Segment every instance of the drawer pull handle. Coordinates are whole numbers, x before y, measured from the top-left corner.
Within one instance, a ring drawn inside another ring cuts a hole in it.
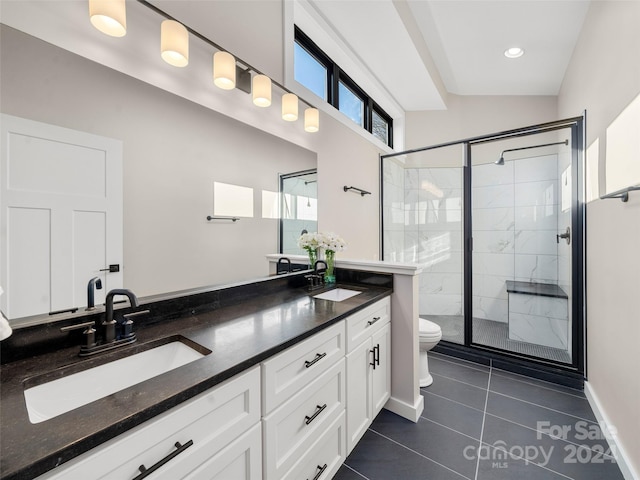
[[[314,359],[310,361],[305,361],[305,368],[309,368],[310,367],[326,356],[326,352],[321,354],[319,353],[317,353]]]
[[[323,406],[317,405],[316,410],[313,414],[312,416],[305,416],[305,424],[308,425],[327,407],[327,406],[326,402]]]
[[[379,317],[373,317],[373,319],[368,321],[367,324],[367,326],[371,326],[372,325],[381,319],[381,317],[377,316]]]
[[[327,464],[326,463],[322,466],[318,465],[317,468],[319,470],[317,474],[314,476],[312,480],[318,480],[327,468]]]
[[[136,476],[133,480],[141,480],[145,478],[183,452],[188,448],[193,445],[193,440],[190,440],[183,445],[178,442],[175,443],[176,450],[172,452],[147,469],[144,465],[140,465],[139,468],[140,474]]]

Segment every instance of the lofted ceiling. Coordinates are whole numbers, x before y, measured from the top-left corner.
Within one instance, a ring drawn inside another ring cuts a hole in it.
[[[440,83],[446,92],[461,95],[557,95],[584,21],[590,2],[584,0],[315,0],[310,0],[325,19],[371,68],[405,110],[419,110],[435,102],[426,95],[434,95],[434,90],[423,86]],[[526,51],[521,58],[509,59],[504,56],[504,50],[517,45]],[[421,70],[412,64],[419,56],[424,64]],[[410,35],[416,29],[420,35]],[[378,33],[374,39],[372,29]],[[404,72],[404,78],[396,72]]]
[[[313,8],[322,19],[332,35],[339,38],[368,69],[368,73],[404,111],[439,109],[445,108],[447,93],[462,95],[557,95],[590,4],[589,0],[294,0]],[[86,15],[86,7],[72,8],[79,2],[49,2],[0,0],[6,17],[18,28],[38,36],[38,30],[49,29],[47,41],[62,45],[58,37],[70,36],[65,40],[79,46],[80,28],[70,31],[62,25],[76,25],[79,20],[72,16]],[[265,21],[283,21],[270,16],[278,13],[272,4],[282,0],[242,0],[238,3],[227,0],[150,0],[155,4],[160,4],[171,14],[212,39],[217,39],[215,28],[207,23],[207,19],[228,8],[237,13],[240,4],[245,8],[265,13]],[[229,35],[249,43],[257,58],[265,58],[273,48],[280,48],[281,37],[257,43],[249,36]],[[57,27],[44,24],[45,9],[68,22]],[[507,59],[502,52],[511,46],[523,47],[526,53],[518,59]],[[242,27],[240,20],[227,22],[230,32]],[[36,15],[21,10],[21,4],[35,10]],[[247,45],[224,45],[232,51]],[[36,29],[37,18],[41,12],[42,20]]]

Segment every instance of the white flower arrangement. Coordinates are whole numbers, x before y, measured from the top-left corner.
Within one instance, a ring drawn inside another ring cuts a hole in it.
[[[298,245],[299,247],[308,251],[312,250],[323,249],[327,252],[335,253],[346,249],[346,242],[339,236],[333,233],[325,233],[316,232],[312,233],[305,233],[300,236],[298,240]]]
[[[321,248],[324,248],[326,252],[338,252],[346,250],[346,242],[339,235],[332,233],[327,233],[325,234],[319,234],[323,236],[320,243]]]

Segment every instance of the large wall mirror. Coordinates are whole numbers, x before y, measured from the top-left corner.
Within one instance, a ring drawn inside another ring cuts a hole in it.
[[[30,324],[39,320],[33,314],[76,308],[81,312],[86,304],[86,286],[91,277],[99,276],[107,287],[96,292],[96,304],[101,304],[108,289],[118,286],[129,288],[142,297],[208,286],[235,283],[266,276],[269,268],[264,255],[278,251],[280,222],[278,201],[281,177],[294,172],[307,172],[306,181],[316,180],[317,157],[315,153],[191,102],[2,25],[0,29],[3,68],[0,74],[0,111],[9,116],[102,139],[120,152],[122,165],[122,259],[117,261],[104,255],[90,272],[69,272],[70,277],[78,277],[73,295],[57,303],[52,300],[50,285],[45,281],[31,282],[31,276],[10,268],[4,278],[2,308],[16,327],[28,316]],[[73,193],[89,180],[101,185],[102,179],[77,169],[78,163],[67,162],[67,172],[47,161],[62,156],[60,144],[54,148],[45,142],[33,147],[38,135],[23,138],[23,157],[15,156],[23,167],[21,185],[39,185],[53,196]],[[3,222],[12,227],[2,233],[2,241],[38,240],[51,233],[46,230],[49,205],[40,204],[36,215],[9,214],[2,197]],[[76,214],[76,221],[86,221],[81,232],[66,237],[63,243],[83,240],[98,245],[105,239],[102,215]],[[7,293],[14,288],[27,289],[23,293],[39,306],[37,310],[22,309],[13,314],[6,304]],[[21,256],[37,256],[36,247],[46,243],[36,241],[34,246],[25,245]],[[306,188],[306,203],[317,205],[317,189]],[[13,236],[19,224],[31,225],[33,233]],[[54,255],[40,260],[54,265],[62,260]],[[5,174],[1,180],[6,193],[12,177]],[[120,266],[118,272],[100,271],[117,262]],[[3,137],[3,163],[10,162]],[[94,160],[100,165],[104,158],[98,150]],[[6,270],[9,260],[4,257],[1,268]],[[72,187],[70,192],[58,191],[65,185]],[[91,196],[96,189],[83,189]],[[34,158],[34,151],[40,152],[41,158]],[[52,321],[45,314],[40,321]],[[95,213],[96,209],[88,208],[83,211]],[[224,217],[237,217],[235,222]],[[207,220],[207,216],[223,218]]]

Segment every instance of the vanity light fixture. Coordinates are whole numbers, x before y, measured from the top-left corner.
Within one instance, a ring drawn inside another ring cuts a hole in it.
[[[214,84],[220,88],[226,90],[231,90],[235,88],[236,84],[236,67],[235,58],[230,53],[223,51],[217,51],[213,57],[213,74]]]
[[[524,49],[523,49],[519,47],[511,47],[504,51],[504,55],[508,58],[512,58],[512,59],[521,57],[524,53]]]
[[[267,107],[271,105],[272,95],[272,90],[271,79],[267,76],[262,74],[258,74],[253,77],[252,84],[252,90],[253,102],[256,106],[263,107]]]
[[[292,122],[298,120],[298,98],[295,94],[291,93],[287,93],[282,96],[282,116],[283,120]]]
[[[161,25],[161,55],[164,61],[171,65],[178,67],[184,67],[188,65],[189,59],[189,35],[187,29],[179,22],[172,20],[164,20]]]
[[[89,10],[90,20],[93,26],[101,32],[114,37],[121,37],[126,35],[126,11],[125,0],[89,0]]]
[[[168,63],[182,68],[189,64],[189,42],[191,35],[217,50],[213,57],[213,80],[215,85],[224,90],[236,89],[252,94],[253,104],[262,107],[269,107],[272,102],[272,88],[274,84],[284,93],[282,97],[282,119],[291,122],[298,120],[299,99],[311,108],[306,108],[304,127],[307,132],[319,132],[319,112],[312,104],[292,93],[283,85],[263,74],[246,62],[225,51],[222,47],[192,28],[178,21],[173,17],[147,0],[138,0],[136,2],[164,18],[161,27],[161,56]],[[91,22],[97,29],[111,36],[122,36],[126,34],[125,0],[88,0]]]
[[[314,108],[306,108],[304,116],[304,127],[305,131],[310,133],[314,133],[319,131],[319,113],[318,109]]]

